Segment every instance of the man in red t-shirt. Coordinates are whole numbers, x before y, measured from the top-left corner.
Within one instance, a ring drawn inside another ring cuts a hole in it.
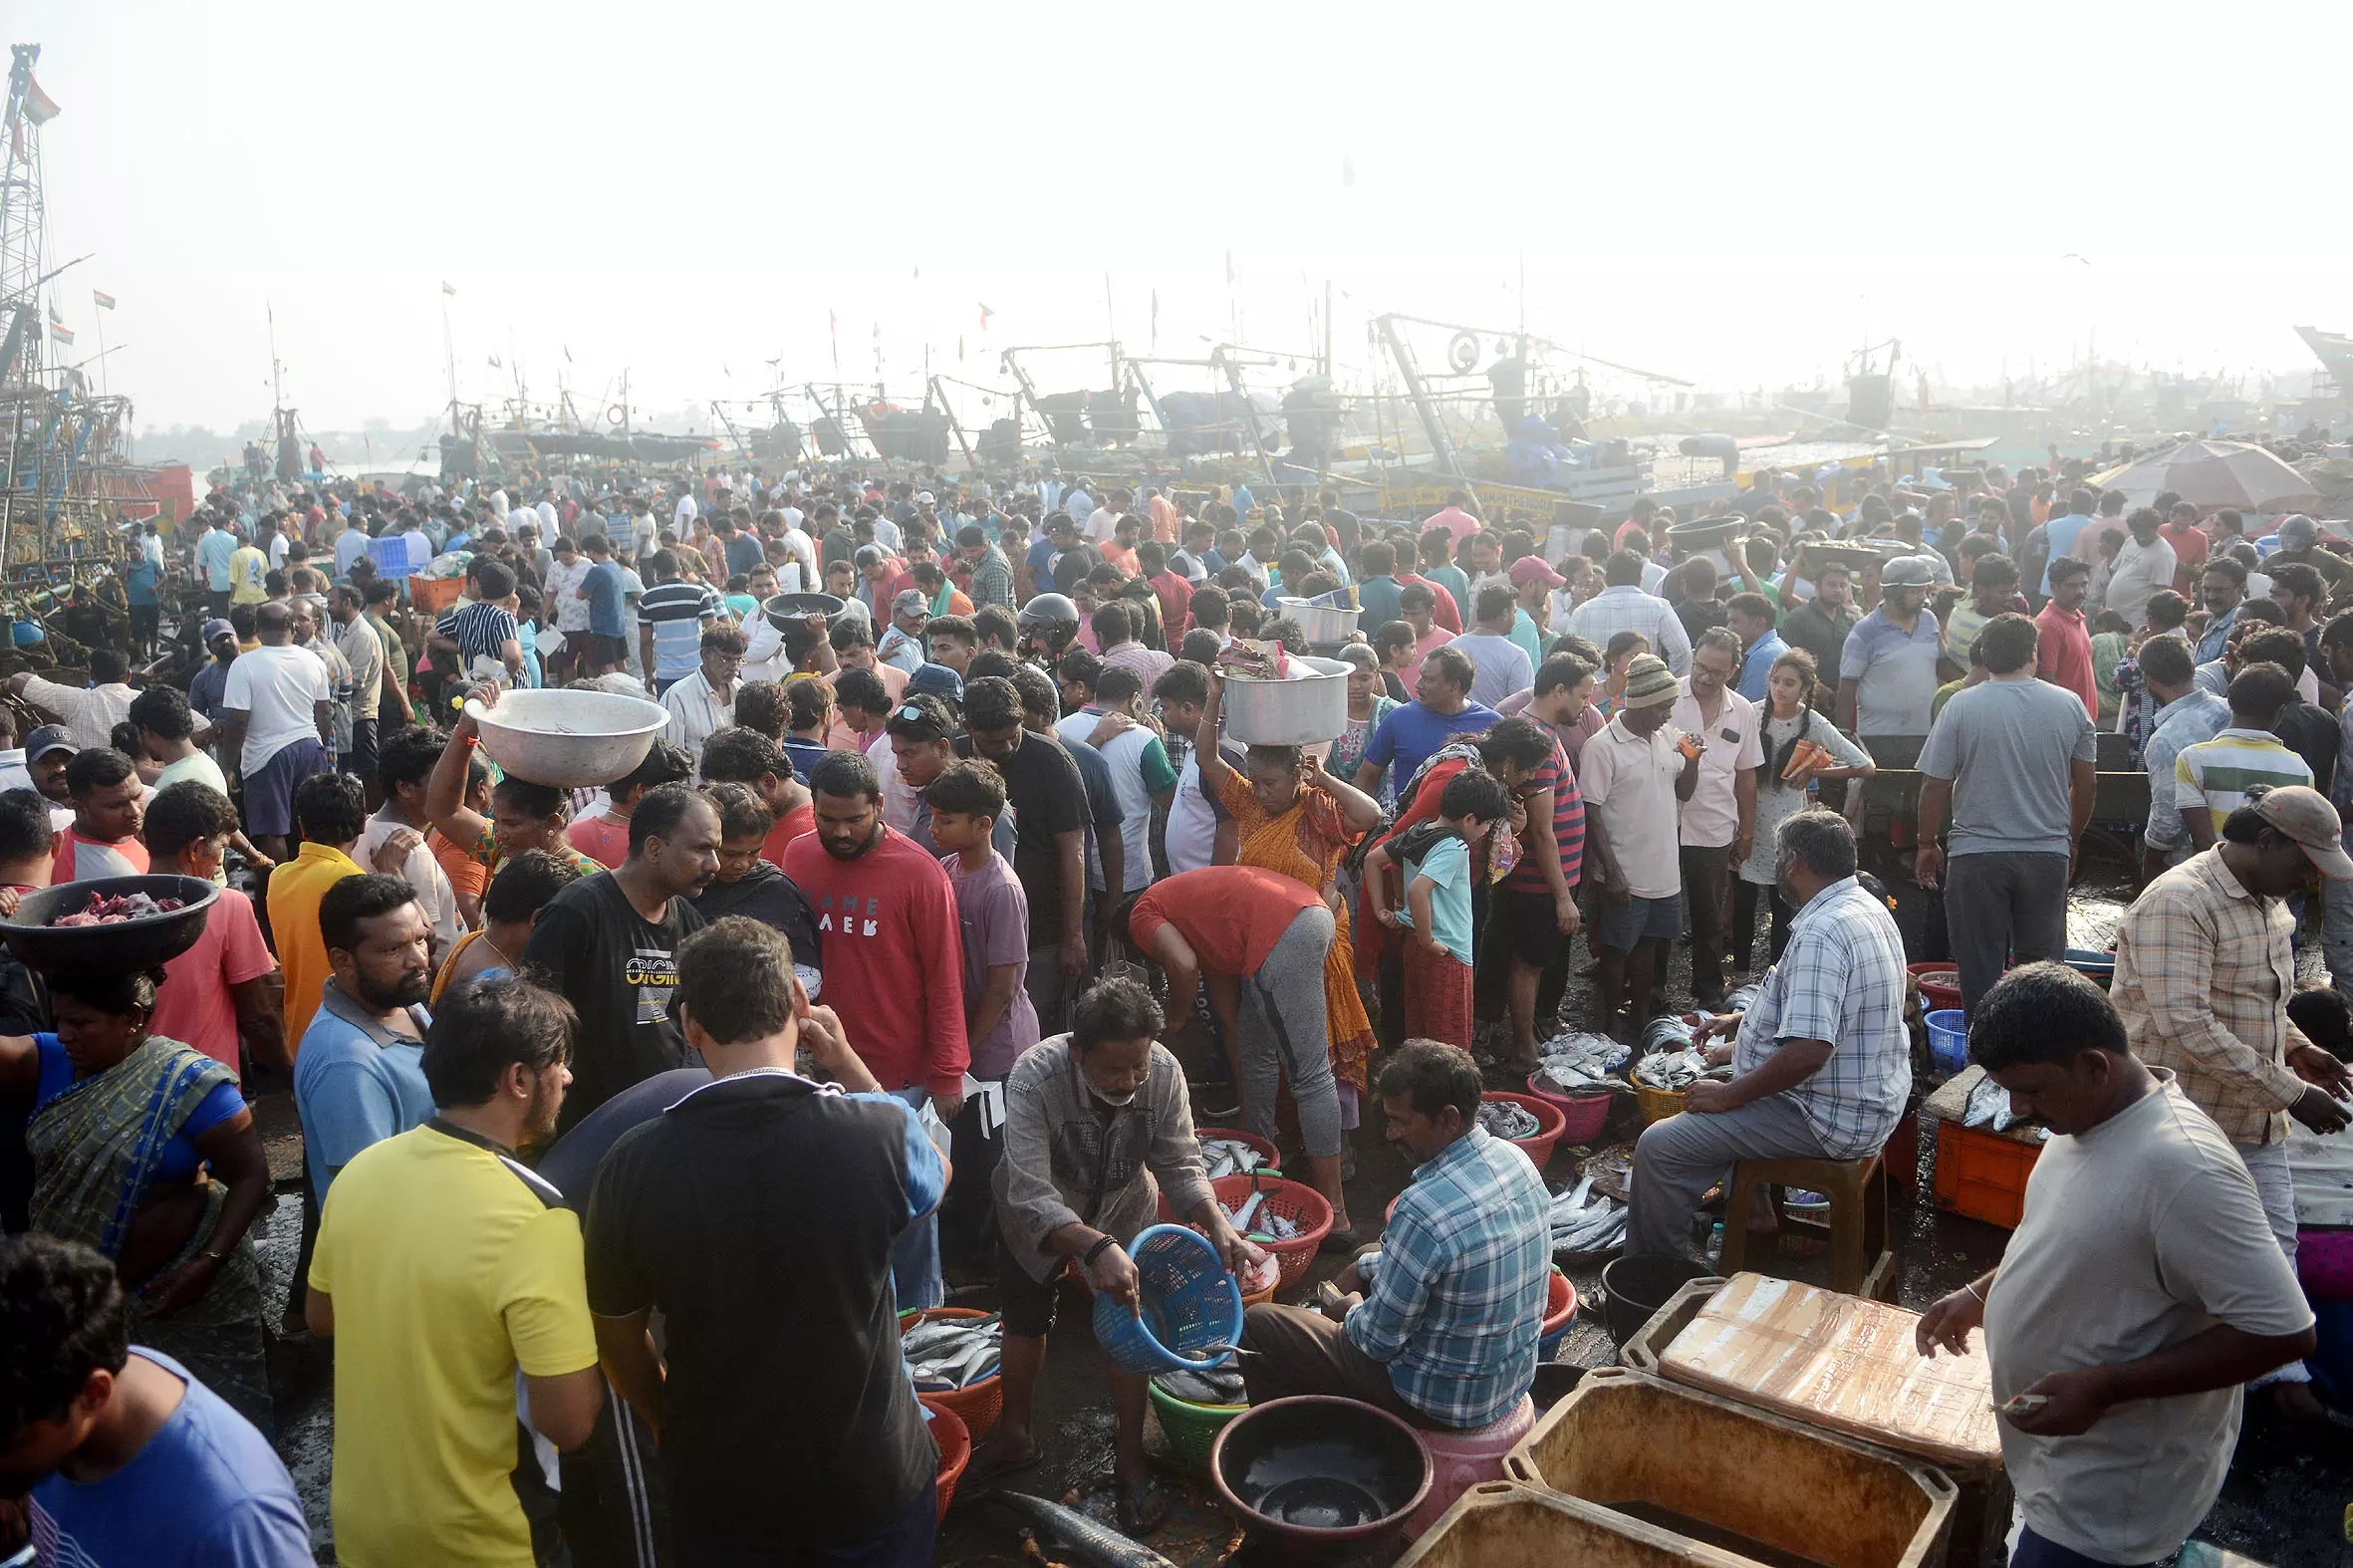
[[[2081,608],[2088,594],[2092,569],[2088,563],[2065,556],[2053,559],[2048,570],[2052,597],[2035,619],[2037,634],[2037,676],[2077,693],[2087,712],[2097,718],[2099,707],[2089,634]]]
[[[882,785],[873,763],[861,754],[835,751],[817,763],[810,774],[815,829],[786,848],[784,870],[811,902],[823,947],[823,1001],[842,1019],[852,1047],[885,1091],[919,1109],[926,1097],[942,1125],[960,1112],[969,1053],[962,993],[961,925],[951,883],[938,861],[882,822]],[[894,1253],[894,1273],[901,1310],[938,1306],[944,1299],[935,1211],[908,1229]]]
[[[2199,510],[2195,504],[2185,501],[2176,504],[2160,532],[2176,552],[2177,566],[2173,587],[2186,598],[2196,601],[2195,588],[2211,551],[2212,541],[2200,525]]]
[[[1280,873],[1254,867],[1211,866],[1166,878],[1140,893],[1127,908],[1125,939],[1160,963],[1169,975],[1171,1015],[1182,1018],[1191,1008],[1196,979],[1204,980],[1234,1052],[1247,1128],[1262,1138],[1274,1137],[1276,1096],[1284,1073],[1289,1075],[1313,1185],[1331,1202],[1334,1218],[1326,1249],[1343,1249],[1354,1240],[1341,1183],[1341,1128],[1337,1090],[1330,1063],[1322,967],[1335,933],[1334,919],[1319,891]]]

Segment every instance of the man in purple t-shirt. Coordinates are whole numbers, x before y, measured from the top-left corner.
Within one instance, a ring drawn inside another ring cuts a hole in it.
[[[953,887],[963,944],[963,994],[967,1037],[971,1045],[970,1076],[982,1083],[950,1124],[953,1179],[939,1215],[943,1263],[984,1278],[996,1259],[991,1183],[1000,1151],[1003,1107],[999,1086],[1019,1056],[1039,1041],[1039,1022],[1024,982],[1030,949],[1026,895],[1010,863],[992,847],[992,832],[1006,810],[1004,783],[993,764],[966,759],[949,765],[923,789],[932,837]]]

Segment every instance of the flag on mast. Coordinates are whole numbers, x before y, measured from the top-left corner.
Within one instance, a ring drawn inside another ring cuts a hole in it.
[[[449,284],[444,280],[440,285],[441,291],[445,297],[454,297],[457,292],[453,286]]]
[[[60,113],[60,106],[46,94],[36,81],[28,73],[23,104],[23,116],[34,125],[46,124]]]
[[[115,296],[93,289],[93,299],[95,304],[99,309],[114,310],[118,306]]]
[[[53,299],[47,306],[47,317],[49,332],[52,340],[62,345],[71,345],[75,338],[74,332],[64,324]]]

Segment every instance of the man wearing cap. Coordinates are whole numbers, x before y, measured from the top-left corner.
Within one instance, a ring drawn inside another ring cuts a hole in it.
[[[892,600],[890,624],[876,644],[877,659],[912,675],[924,661],[923,630],[928,618],[928,600],[918,588],[900,591]]]
[[[2344,1064],[2311,1042],[2288,1018],[2287,1002],[2294,989],[2293,917],[2284,901],[2316,871],[2333,882],[2353,881],[2353,861],[2342,848],[2340,818],[2324,797],[2308,787],[2257,788],[2224,820],[2218,843],[2157,878],[2127,912],[2119,927],[2112,998],[2136,1055],[2175,1074],[2181,1091],[2230,1138],[2256,1184],[2274,1235],[2292,1263],[2298,1238],[2293,1186],[2285,1146],[2289,1116],[2316,1134],[2337,1134],[2353,1122],[2342,1101],[2353,1098],[2353,1080]],[[2259,1384],[2308,1382],[2300,1362],[2257,1380]],[[2307,1390],[2277,1396],[2284,1406],[2314,1412]]]
[[[229,620],[216,618],[204,621],[200,630],[201,644],[212,657],[190,680],[188,690],[190,706],[209,722],[217,719],[229,669],[238,653],[236,632]]]
[[[1543,661],[1542,637],[1548,625],[1551,591],[1567,587],[1567,580],[1538,556],[1521,556],[1509,569],[1510,582],[1516,597],[1518,610],[1510,634],[1511,640],[1528,654],[1531,670]]]
[[[1586,806],[1585,858],[1598,871],[1600,892],[1592,931],[1604,1031],[1639,1028],[1650,1015],[1657,953],[1682,931],[1679,804],[1692,798],[1699,781],[1702,747],[1695,738],[1688,749],[1680,749],[1670,720],[1682,688],[1670,668],[1657,655],[1641,654],[1630,661],[1619,712],[1584,744],[1578,781]]]
[[[1923,608],[1934,576],[1926,562],[1915,557],[1897,557],[1882,567],[1880,607],[1861,620],[1847,638],[1839,661],[1838,725],[1859,737],[1927,735],[1931,729],[1932,703],[1939,684],[1939,662],[1943,645],[1941,624]]]
[[[42,725],[31,731],[26,740],[26,769],[36,789],[51,805],[52,825],[61,830],[70,825],[74,815],[72,797],[66,781],[66,769],[79,750],[63,725]]]

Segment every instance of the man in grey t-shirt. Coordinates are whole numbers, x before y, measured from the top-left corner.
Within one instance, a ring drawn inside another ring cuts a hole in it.
[[[2027,1180],[2021,1219],[1998,1268],[1934,1303],[1916,1330],[1920,1352],[1965,1352],[1970,1329],[1982,1324],[2004,1461],[2024,1524],[2013,1565],[2150,1564],[2176,1553],[2216,1499],[2236,1442],[2243,1384],[2307,1354],[2315,1344],[2313,1311],[2270,1232],[2255,1185],[2224,1133],[2179,1090],[2171,1073],[2147,1067],[2131,1052],[2123,1022],[2097,985],[2059,964],[2037,963],[2011,972],[1985,995],[1971,1022],[1971,1053],[2009,1094],[2013,1112],[2042,1122],[2052,1133]]]
[[[1947,921],[1955,949],[1964,1006],[1972,1009],[2014,959],[2064,958],[2066,891],[2072,876],[2075,846],[2092,813],[2096,735],[2082,703],[2071,691],[2036,679],[2036,626],[2023,615],[2004,614],[1988,622],[1976,640],[1990,678],[1950,698],[1922,750],[1917,879],[1924,889],[1945,884]],[[1938,837],[1950,803],[1954,817],[1950,850],[1939,848]]]

